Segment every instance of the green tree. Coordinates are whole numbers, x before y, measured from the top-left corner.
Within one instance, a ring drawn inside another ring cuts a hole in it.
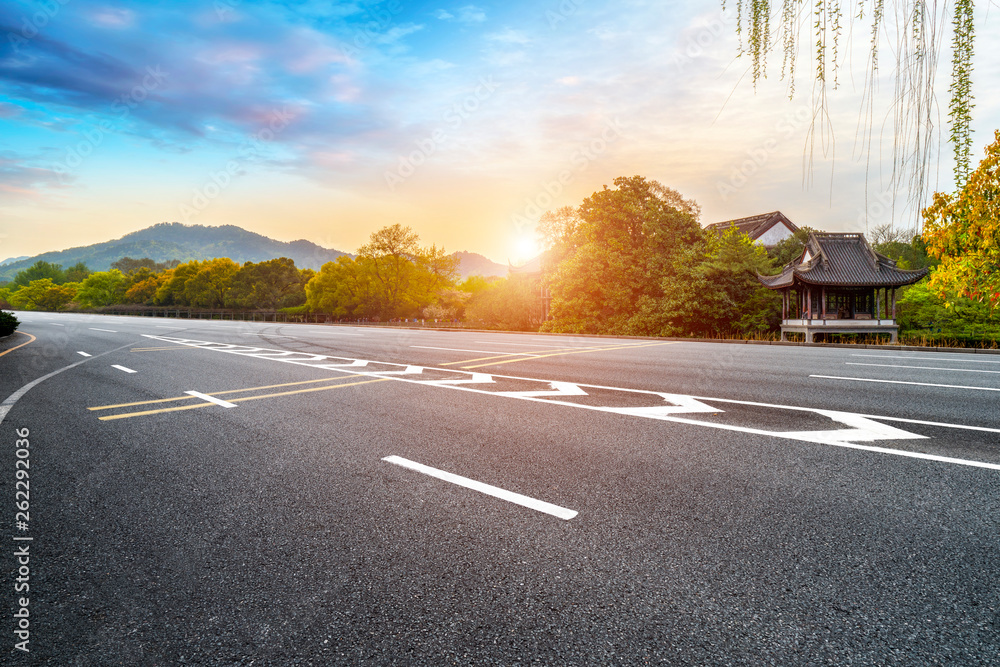
[[[361,319],[370,319],[378,316],[381,311],[381,305],[373,271],[373,263],[370,258],[359,257],[355,261],[345,255],[323,265],[320,271],[308,281],[305,287],[309,309],[314,312],[327,312],[338,318]]]
[[[128,280],[123,273],[115,268],[109,271],[92,273],[81,284],[76,296],[78,302],[85,308],[94,308],[123,303],[128,285]]]
[[[226,303],[226,299],[232,280],[239,270],[239,264],[228,258],[215,258],[201,263],[196,273],[185,282],[184,289],[185,298],[190,305],[210,308],[222,308]]]
[[[193,278],[202,267],[203,261],[193,260],[167,270],[163,272],[161,283],[154,298],[154,302],[159,305],[192,305],[187,296],[187,282]]]
[[[33,310],[56,311],[63,307],[72,301],[77,293],[74,285],[57,285],[50,277],[32,281],[32,282],[11,294],[10,302],[15,308],[25,310]]]
[[[296,268],[293,260],[288,258],[280,258],[258,263],[246,262],[233,277],[227,300],[230,306],[252,309],[256,308],[272,310],[301,305],[306,302],[305,286],[312,274],[305,275]]]
[[[542,326],[547,331],[642,335],[657,331],[656,305],[663,296],[662,284],[678,270],[677,261],[687,255],[688,250],[704,245],[704,236],[697,222],[698,206],[675,191],[656,182],[637,176],[616,178],[614,190],[607,187],[585,199],[574,215],[563,216],[566,221],[551,238],[553,254],[557,259],[548,270],[546,278],[552,297],[550,312],[553,318]]]
[[[65,270],[65,282],[79,283],[92,273],[84,262],[79,262]]]
[[[44,279],[49,279],[55,284],[61,284],[66,282],[66,274],[60,265],[39,260],[28,268],[21,271],[16,274],[12,282],[17,285],[22,286],[26,286],[34,281]]]

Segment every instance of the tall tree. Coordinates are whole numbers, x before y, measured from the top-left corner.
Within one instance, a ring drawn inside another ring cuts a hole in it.
[[[83,307],[91,308],[107,306],[124,302],[126,291],[128,287],[128,280],[123,273],[115,268],[110,271],[91,273],[80,285],[77,295],[77,299]]]
[[[49,279],[55,284],[61,284],[66,282],[66,275],[61,265],[39,260],[29,267],[17,273],[12,281],[14,285],[26,286],[34,281],[44,279]]]
[[[698,206],[675,191],[651,180],[635,176],[615,178],[613,190],[607,187],[585,199],[574,215],[565,216],[570,222],[561,226],[553,241],[555,256],[563,258],[549,270],[546,280],[552,293],[551,320],[544,325],[545,330],[588,333],[645,334],[654,326],[647,315],[662,296],[662,281],[676,270],[676,262],[688,247],[704,242],[697,220]]]

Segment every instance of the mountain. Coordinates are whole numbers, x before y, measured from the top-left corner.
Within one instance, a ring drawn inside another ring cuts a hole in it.
[[[22,256],[18,257],[14,257],[10,258],[0,261],[0,266],[2,266],[16,262],[21,260],[28,259],[28,256]]]
[[[323,264],[347,253],[332,249],[327,249],[306,240],[282,242],[230,225],[214,227],[201,225],[186,225],[176,222],[158,224],[126,235],[119,239],[20,259],[0,266],[0,281],[9,281],[20,271],[40,260],[61,265],[66,268],[82,261],[93,271],[106,271],[112,263],[126,256],[138,259],[147,257],[161,263],[173,259],[183,261],[211,259],[217,257],[227,257],[241,264],[247,261],[258,262],[281,257],[292,258],[298,268],[310,268],[318,270]]]
[[[478,275],[486,277],[497,276],[503,277],[507,276],[508,271],[508,267],[495,262],[480,254],[466,251],[460,251],[452,254],[459,258],[460,262],[459,271],[461,280],[473,275]]]

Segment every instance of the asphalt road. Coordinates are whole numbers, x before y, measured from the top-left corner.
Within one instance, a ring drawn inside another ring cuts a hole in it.
[[[0,661],[12,665],[293,665],[361,664],[1000,665],[1000,356],[510,334],[21,313],[22,332],[0,342],[0,434],[0,505],[5,619]]]

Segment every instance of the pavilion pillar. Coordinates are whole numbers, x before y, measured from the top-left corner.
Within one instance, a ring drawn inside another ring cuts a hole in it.
[[[894,321],[897,315],[896,308],[896,291],[897,287],[892,289],[891,304],[891,316]]]
[[[821,309],[820,318],[825,319],[827,314],[826,309],[826,291],[824,285],[821,289]]]

